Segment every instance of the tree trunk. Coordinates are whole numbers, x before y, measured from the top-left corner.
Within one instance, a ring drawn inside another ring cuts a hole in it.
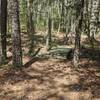
[[[34,51],[34,37],[35,31],[33,17],[33,10],[32,12],[33,8],[32,10],[33,6],[33,2],[31,0],[27,0],[27,28],[30,40],[31,44],[30,42],[29,54],[30,54],[34,53],[33,49]]]
[[[19,5],[18,0],[11,0],[12,10],[12,38],[13,48],[12,46],[13,54],[13,66],[16,67],[21,67],[22,65],[22,54],[21,41],[20,28],[19,14]]]
[[[79,66],[79,62],[80,52],[80,35],[82,31],[82,25],[83,15],[84,1],[84,0],[79,1],[81,0],[77,0],[76,9],[76,23],[75,34],[76,32],[75,37],[75,44],[74,55],[73,59],[74,63],[74,66],[77,67]]]
[[[6,45],[6,39],[7,35],[6,37],[7,27],[7,0],[1,0],[1,37],[2,51],[3,59],[5,60],[7,58]]]
[[[46,38],[46,46],[47,50],[50,50],[51,48],[51,32],[52,28],[51,30],[52,26],[52,21],[50,17],[50,16],[49,14],[48,21],[48,30]]]
[[[99,0],[93,0],[92,3],[91,13],[90,22],[90,34],[91,42],[90,40],[92,47],[93,49],[94,47],[94,45],[95,35],[97,31],[97,25],[98,21],[99,9]]]
[[[1,0],[0,1],[0,65],[1,65],[3,60],[2,57],[2,51],[1,38]]]
[[[66,31],[65,24],[65,6],[64,2],[65,4],[64,0],[62,2],[62,9],[61,16],[61,20],[62,32],[65,32]]]
[[[47,28],[48,32],[47,30],[46,43],[46,49],[49,50],[51,49],[51,40],[52,42],[51,38],[52,28],[52,22],[51,13],[51,9],[50,4],[51,6],[51,1],[49,0],[47,4],[48,8],[47,9],[48,18],[47,16]]]

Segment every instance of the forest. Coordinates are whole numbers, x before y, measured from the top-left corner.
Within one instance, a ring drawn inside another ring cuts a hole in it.
[[[100,0],[0,0],[0,100],[100,100]]]

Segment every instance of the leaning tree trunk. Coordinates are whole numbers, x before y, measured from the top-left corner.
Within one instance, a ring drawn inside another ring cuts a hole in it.
[[[12,36],[13,48],[12,46],[13,54],[13,66],[16,67],[21,67],[22,65],[22,54],[21,41],[20,28],[19,14],[19,5],[18,0],[11,0],[12,10]]]
[[[77,67],[79,66],[79,62],[80,52],[80,36],[82,29],[82,25],[83,15],[84,1],[85,0],[77,0],[76,9],[76,23],[75,34],[76,32],[75,37],[75,44],[74,55],[73,59],[74,63],[74,66]]]
[[[6,45],[6,39],[7,35],[6,37],[7,27],[7,0],[1,0],[1,37],[2,51],[3,59],[6,59],[7,58]]]

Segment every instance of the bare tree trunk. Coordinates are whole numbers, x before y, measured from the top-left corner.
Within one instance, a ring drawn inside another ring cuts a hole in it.
[[[29,36],[31,42],[30,46],[29,51],[30,54],[34,53],[34,37],[35,31],[33,17],[33,10],[32,12],[33,8],[32,10],[33,6],[33,2],[31,0],[27,0],[27,28]]]
[[[46,47],[48,51],[51,47],[51,32],[52,28],[51,30],[52,26],[52,21],[50,17],[50,16],[49,14],[48,21],[48,30],[46,40]]]
[[[75,34],[76,32],[75,37],[75,47],[73,60],[74,62],[74,66],[77,67],[79,66],[79,62],[80,52],[80,35],[82,31],[82,26],[83,14],[84,0],[77,0],[76,4],[77,2],[76,7],[76,23]]]
[[[7,35],[6,37],[7,27],[7,0],[1,0],[1,37],[2,51],[3,59],[5,60],[7,58],[6,45],[6,39]]]
[[[46,39],[46,49],[49,50],[51,49],[51,40],[52,42],[51,38],[52,28],[52,24],[51,11],[51,6],[50,8],[51,1],[48,1],[48,8],[47,13],[48,13],[47,26],[48,29]]]
[[[64,2],[65,4],[64,0],[62,0],[62,9],[61,16],[61,20],[62,32],[65,32],[66,31],[65,24],[65,6]]]
[[[3,60],[2,57],[2,51],[1,38],[1,0],[0,1],[0,65],[1,65]]]
[[[19,14],[19,5],[18,0],[9,0],[11,1],[12,9],[12,37],[13,47],[12,46],[13,53],[13,66],[16,67],[21,67],[22,65],[22,54],[21,41],[20,28]]]
[[[99,12],[99,8],[100,4],[99,6],[99,0],[93,0],[92,3],[91,13],[90,22],[90,35],[91,41],[90,41],[93,49],[94,47],[94,45],[95,35],[97,31],[97,27],[98,19]]]

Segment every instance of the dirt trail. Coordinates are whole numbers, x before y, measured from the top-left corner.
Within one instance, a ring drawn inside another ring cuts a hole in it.
[[[13,69],[5,70],[4,72],[2,71],[3,74],[0,77],[0,100],[100,100],[100,67],[100,63],[98,64],[97,62],[89,61],[89,62],[85,59],[81,60],[80,67],[81,68],[76,69],[72,66],[72,62],[68,61],[63,61],[52,59],[43,59],[35,62],[31,65],[26,68],[24,68],[21,70],[17,70],[17,71]],[[0,72],[1,73],[1,69]]]

